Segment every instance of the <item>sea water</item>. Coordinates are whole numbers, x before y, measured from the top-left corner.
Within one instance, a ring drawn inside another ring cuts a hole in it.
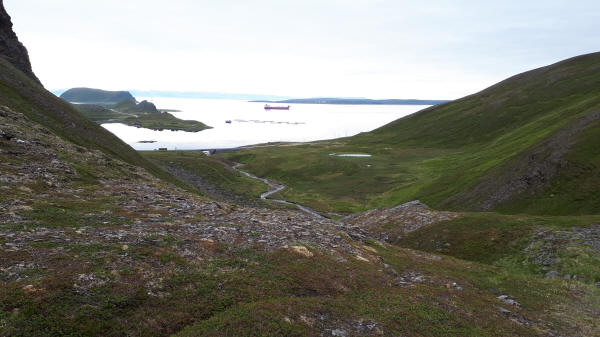
[[[162,98],[142,97],[137,100],[148,100],[156,104],[159,109],[174,109],[180,111],[171,113],[179,119],[200,121],[213,128],[198,132],[190,132],[165,130],[161,131],[133,127],[117,123],[102,125],[137,150],[152,150],[160,148],[177,149],[212,149],[227,148],[272,142],[301,142],[330,139],[352,136],[362,132],[366,132],[427,107],[412,105],[331,105],[309,104],[290,104],[290,110],[264,110],[264,103],[260,103],[237,100],[163,98]],[[155,141],[152,143],[140,143],[140,141]]]

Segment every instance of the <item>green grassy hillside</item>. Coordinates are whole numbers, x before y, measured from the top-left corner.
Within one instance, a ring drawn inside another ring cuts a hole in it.
[[[597,214],[600,210],[600,148],[596,146],[600,140],[600,52],[577,57],[515,76],[478,93],[452,102],[429,108],[391,123],[379,129],[349,138],[298,146],[292,151],[287,147],[260,148],[228,155],[247,164],[247,168],[257,174],[279,180],[291,187],[283,192],[284,197],[308,204],[321,210],[352,212],[419,199],[434,207],[455,210],[497,210],[510,213],[524,212],[538,214]],[[372,158],[344,158],[328,156],[332,153],[371,153]]]
[[[491,142],[507,135],[532,123],[550,132],[573,118],[587,114],[589,109],[597,109],[600,91],[600,52],[572,58],[546,67],[537,69],[514,76],[480,92],[452,102],[430,108],[398,120],[374,131],[354,138],[353,140],[362,143],[373,141],[424,147],[456,148]]]

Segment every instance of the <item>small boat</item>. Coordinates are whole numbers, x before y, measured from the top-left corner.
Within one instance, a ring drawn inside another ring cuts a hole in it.
[[[289,110],[290,108],[290,106],[271,106],[268,104],[267,103],[264,107],[265,110]]]
[[[226,120],[225,123],[230,124],[233,122],[230,120]]]

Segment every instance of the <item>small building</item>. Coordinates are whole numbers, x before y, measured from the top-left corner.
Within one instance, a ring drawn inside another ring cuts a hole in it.
[[[160,148],[157,150],[162,151],[166,151],[169,149],[165,148]]]

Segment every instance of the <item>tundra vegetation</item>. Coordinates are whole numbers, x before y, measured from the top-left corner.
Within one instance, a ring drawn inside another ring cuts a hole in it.
[[[417,113],[368,134],[334,141],[246,150],[216,158],[193,152],[137,153],[119,139],[40,86],[21,49],[1,49],[0,62],[0,336],[544,336],[600,336],[600,234],[598,210],[598,126],[599,54],[588,55],[515,77],[478,94]],[[266,188],[227,167],[239,160],[249,171],[288,185],[281,197],[302,202],[337,219],[318,218],[291,208],[275,206],[252,198]],[[1,38],[18,45],[9,21],[2,19]],[[372,153],[370,158],[332,157],[331,153]]]

